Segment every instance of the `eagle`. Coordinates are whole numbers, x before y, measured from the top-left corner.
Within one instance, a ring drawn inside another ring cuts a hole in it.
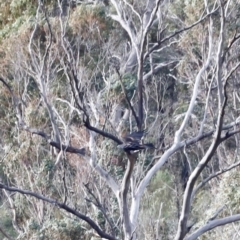
[[[118,148],[120,148],[127,152],[133,151],[137,151],[150,148],[150,149],[153,148],[155,149],[154,145],[151,143],[149,143],[143,144],[142,141],[143,138],[145,133],[145,130],[141,131],[139,131],[133,132],[129,134],[128,134],[124,137],[123,138],[123,143],[119,145],[118,144]]]

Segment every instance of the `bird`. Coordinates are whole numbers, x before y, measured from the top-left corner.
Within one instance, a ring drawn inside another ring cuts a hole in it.
[[[131,133],[126,135],[126,136],[122,138],[123,142],[122,144],[118,145],[118,148],[122,149],[127,152],[143,150],[144,149],[153,148],[155,149],[154,145],[151,143],[145,143],[147,144],[142,143],[143,138],[146,131],[144,130],[140,131],[133,132]]]

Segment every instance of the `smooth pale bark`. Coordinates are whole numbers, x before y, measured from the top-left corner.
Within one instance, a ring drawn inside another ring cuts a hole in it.
[[[144,192],[154,175],[159,171],[167,160],[177,151],[184,146],[188,146],[205,138],[210,138],[214,134],[210,147],[190,176],[187,185],[184,196],[181,216],[176,237],[177,240],[183,239],[187,233],[187,223],[191,208],[192,199],[201,185],[197,186],[194,190],[194,186],[198,177],[215,152],[219,144],[240,130],[238,129],[229,133],[223,137],[221,135],[223,129],[229,129],[233,126],[235,126],[240,122],[234,122],[225,127],[222,125],[226,100],[225,91],[223,82],[228,80],[233,72],[239,67],[238,63],[223,80],[222,75],[222,55],[224,43],[224,17],[221,21],[218,50],[216,57],[216,79],[218,83],[219,102],[218,107],[218,116],[216,128],[205,133],[201,130],[197,136],[186,139],[181,138],[188,125],[189,120],[193,112],[203,74],[209,66],[213,58],[212,35],[212,23],[210,17],[209,28],[209,45],[205,46],[208,50],[208,55],[197,75],[195,81],[191,99],[183,120],[175,134],[174,142],[169,147],[162,156],[157,157],[158,161],[155,164],[146,174],[136,189],[132,188],[130,210],[128,201],[130,180],[136,158],[132,155],[128,155],[128,166],[121,184],[118,184],[116,180],[105,170],[98,164],[95,135],[98,134],[119,144],[121,140],[113,134],[107,132],[97,125],[92,123],[90,116],[96,119],[93,123],[99,123],[99,116],[97,106],[89,94],[85,102],[80,95],[80,91],[84,86],[79,89],[78,68],[78,64],[72,51],[70,42],[66,39],[65,32],[67,24],[60,15],[61,35],[61,43],[68,62],[63,68],[68,79],[74,86],[72,90],[75,94],[79,94],[79,99],[71,106],[72,110],[77,104],[79,116],[84,114],[83,124],[90,131],[89,148],[91,155],[83,157],[89,164],[108,185],[118,199],[120,213],[123,225],[124,236],[126,240],[130,240],[134,232],[137,228],[137,223],[139,214],[140,202]],[[161,45],[179,34],[192,28],[210,16],[216,9],[206,15],[193,24],[170,34],[157,43],[153,44],[151,48],[147,49],[146,44],[146,37],[156,16],[160,4],[160,0],[149,0],[146,4],[142,17],[138,14],[130,3],[126,1],[120,1],[110,0],[116,11],[116,15],[110,17],[120,23],[121,27],[128,33],[131,41],[131,48],[125,68],[123,71],[125,73],[137,66],[138,72],[138,115],[135,119],[140,130],[144,121],[143,102],[144,80],[150,77],[163,67],[176,62],[161,63],[151,68],[151,70],[144,75],[144,61]],[[25,130],[43,137],[53,146],[66,151],[83,155],[84,152],[82,148],[79,149],[62,144],[58,126],[55,119],[54,107],[51,100],[48,96],[48,91],[44,76],[49,72],[45,71],[45,67],[52,67],[46,64],[49,50],[51,46],[51,32],[49,43],[47,47],[46,52],[40,62],[36,57],[32,47],[32,42],[37,28],[36,24],[31,37],[29,47],[29,51],[32,62],[32,69],[29,70],[30,75],[36,78],[39,85],[39,89],[49,116],[54,134],[53,140],[42,131],[30,128],[24,123],[18,107],[17,108],[18,101],[13,94],[14,103],[18,117],[19,124]],[[232,217],[212,221],[192,234],[187,239],[194,239],[212,228],[234,221],[238,221],[238,215]],[[121,120],[128,120],[130,113],[135,111],[129,100],[127,98],[130,110],[126,110],[124,115],[120,121],[119,114],[120,110],[116,110],[115,115],[113,113],[113,119],[117,119],[117,123],[114,127],[120,132],[122,124]],[[125,4],[131,9],[133,14],[135,14],[135,18],[128,18],[124,13],[124,8]],[[1,188],[6,188],[10,191],[17,191],[23,194],[29,194],[38,198],[35,193],[31,193],[26,191],[11,189],[6,186],[0,185]],[[222,16],[224,16],[224,7],[220,3]],[[54,203],[47,198],[41,197],[42,200]],[[99,231],[94,224],[90,226]],[[91,114],[87,110],[87,106],[91,109]],[[64,206],[64,210],[69,210],[67,206]],[[60,208],[63,205],[57,203]],[[136,18],[136,23],[132,22]],[[229,0],[226,6],[229,6]],[[203,123],[201,129],[205,126]],[[138,117],[140,120],[138,124]]]
[[[220,69],[222,68],[222,60],[223,50],[224,32],[223,32],[225,17],[223,14],[223,6],[220,6],[222,15],[221,18],[221,27],[219,35],[220,40],[218,46],[218,53],[215,60],[217,65],[217,71],[218,93],[218,103],[216,129],[210,146],[204,156],[198,164],[197,166],[191,174],[188,180],[186,188],[184,193],[183,200],[181,215],[179,221],[177,233],[174,240],[180,240],[184,239],[184,238],[187,233],[187,224],[189,216],[191,210],[192,196],[194,186],[199,176],[208,163],[211,159],[215,152],[218,146],[221,142],[221,134],[224,116],[225,109],[227,101],[226,90],[226,82],[220,84],[219,81],[222,81],[222,74]],[[212,39],[213,25],[212,20],[210,17],[209,28],[209,49],[207,63],[209,63],[212,53],[213,55],[212,48]]]
[[[178,131],[177,132],[176,130],[174,143],[171,148],[166,151],[158,161],[151,169],[146,175],[139,185],[139,186],[132,200],[131,215],[131,220],[133,221],[133,225],[136,225],[136,220],[138,215],[140,202],[141,197],[145,189],[154,175],[163,165],[169,158],[172,154],[178,150],[180,146],[181,136],[194,109],[196,99],[199,93],[198,91],[201,80],[202,75],[205,71],[209,65],[210,63],[212,51],[212,33],[210,32],[208,57],[206,62],[200,70],[196,78],[195,82],[192,96],[188,109],[186,113],[183,121]]]
[[[197,230],[198,231],[193,232],[190,236],[187,237],[183,240],[194,240],[198,238],[198,237],[202,235],[206,232],[211,230],[217,227],[221,226],[238,221],[240,221],[240,214],[238,214],[224,218],[214,220],[210,221],[205,225]]]

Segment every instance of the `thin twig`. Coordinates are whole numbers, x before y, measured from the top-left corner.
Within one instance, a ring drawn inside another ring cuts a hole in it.
[[[68,212],[72,214],[86,222],[98,233],[100,237],[105,238],[111,240],[116,240],[116,239],[103,231],[100,228],[92,219],[74,209],[70,207],[64,203],[58,202],[58,201],[54,199],[48,198],[44,196],[34,192],[13,187],[10,187],[4,184],[0,183],[0,188],[12,192],[17,192],[21,194],[28,195],[41,200],[49,203],[59,207],[59,208],[63,209]]]

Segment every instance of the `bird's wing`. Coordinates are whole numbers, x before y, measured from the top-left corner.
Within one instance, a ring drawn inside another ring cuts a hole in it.
[[[127,134],[124,138],[125,141],[128,142],[137,142],[135,141],[139,142],[141,141],[144,135],[145,131],[144,129],[143,131],[133,132],[129,134]]]
[[[147,148],[145,146],[140,144],[137,142],[129,142],[125,144],[122,145],[124,146],[121,146],[122,149],[126,151],[136,151]]]

